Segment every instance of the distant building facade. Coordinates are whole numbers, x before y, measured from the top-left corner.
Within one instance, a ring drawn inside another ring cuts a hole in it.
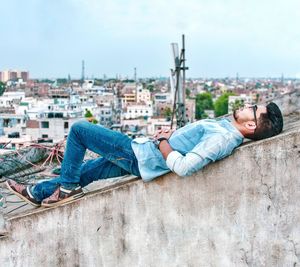
[[[5,71],[0,71],[0,81],[4,82],[11,81],[17,81],[18,79],[22,79],[24,83],[25,82],[29,80],[29,73],[28,71],[10,70],[3,70]]]

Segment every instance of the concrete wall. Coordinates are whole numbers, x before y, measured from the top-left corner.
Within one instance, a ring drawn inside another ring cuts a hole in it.
[[[149,183],[143,183],[139,178],[103,192],[94,193],[67,205],[51,209],[39,209],[27,215],[10,219],[10,236],[0,239],[0,266],[132,266],[231,266],[300,266],[300,133],[299,129],[267,140],[245,145],[237,149],[233,155],[219,162],[212,164],[190,177],[180,178],[173,174],[169,174]]]
[[[300,107],[300,90],[298,89],[292,92],[284,94],[279,97],[272,100],[274,102],[278,105],[279,105],[284,115],[288,115],[292,113],[297,112],[299,113]]]

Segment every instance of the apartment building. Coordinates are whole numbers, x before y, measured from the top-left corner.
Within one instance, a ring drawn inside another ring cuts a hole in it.
[[[137,92],[136,97],[137,103],[145,103],[151,101],[151,94],[149,90],[147,89],[143,89],[142,85],[137,88]]]
[[[32,140],[45,139],[52,140],[53,142],[57,142],[62,140],[67,136],[71,126],[77,121],[84,118],[79,114],[75,113],[73,114],[69,113],[65,116],[63,112],[46,112],[39,117],[33,120],[28,120],[26,123],[26,134],[32,137]]]
[[[142,117],[152,117],[153,115],[153,107],[151,102],[147,102],[149,103],[141,104],[134,103],[132,104],[128,104],[123,116],[126,119],[134,119]]]
[[[11,81],[17,81],[18,79],[22,79],[24,83],[25,82],[28,80],[29,80],[29,73],[28,71],[12,70],[3,70],[5,71],[0,71],[0,81],[4,82]]]

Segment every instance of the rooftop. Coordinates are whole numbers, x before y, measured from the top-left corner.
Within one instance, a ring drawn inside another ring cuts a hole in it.
[[[3,176],[0,180],[0,194],[6,197],[6,206],[3,210],[5,215],[9,218],[18,215],[26,214],[33,210],[41,210],[45,208],[37,208],[33,207],[11,193],[6,189],[5,182],[6,178],[13,178],[19,181],[31,184],[33,184],[39,181],[52,178],[58,176],[51,172],[58,167],[57,162],[53,162],[49,165],[42,165],[49,154],[45,154],[43,159],[35,166],[27,165],[27,168],[21,168],[21,170],[16,169],[12,175]],[[130,175],[114,178],[98,181],[91,184],[84,188],[85,193],[93,194],[91,193],[95,192],[99,192],[99,190],[107,190],[107,189],[115,186],[119,186],[125,182],[137,179],[135,178],[137,177]],[[289,115],[284,118],[284,129],[282,134],[288,133],[294,131],[300,130],[300,113],[295,113]],[[96,157],[98,156],[90,152],[86,155],[86,159],[89,158]],[[250,141],[246,141],[243,145],[236,149],[240,149],[244,146],[255,142]],[[13,152],[9,152],[4,150],[3,152],[9,155],[16,155],[16,159],[19,156]],[[35,150],[39,151],[39,148],[35,148]]]
[[[120,177],[94,183],[89,186],[84,197],[55,208],[30,208],[20,203],[7,203],[6,214],[9,233],[0,240],[0,266],[9,266],[94,266],[206,266],[208,262],[215,266],[295,266],[300,264],[300,235],[299,228],[300,215],[299,194],[300,190],[299,169],[300,125],[299,100],[294,94],[289,97],[278,100],[286,115],[283,134],[268,139],[255,142],[247,142],[235,150],[232,155],[221,161],[209,165],[202,170],[189,177],[183,178],[171,173],[158,178],[148,184],[132,176]],[[21,200],[12,198],[6,197],[9,201],[16,202]]]

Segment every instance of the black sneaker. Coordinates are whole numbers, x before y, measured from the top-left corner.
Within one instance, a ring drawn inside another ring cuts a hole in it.
[[[8,189],[16,195],[21,198],[28,203],[34,206],[39,207],[41,204],[41,202],[36,200],[32,195],[30,191],[31,186],[20,184],[10,179],[9,178],[6,182],[6,185]]]
[[[79,198],[84,195],[84,192],[83,192],[81,187],[79,185],[77,188],[69,190],[62,187],[57,188],[53,194],[49,197],[43,200],[42,202],[42,206],[45,207],[51,207],[66,203],[78,198]]]

